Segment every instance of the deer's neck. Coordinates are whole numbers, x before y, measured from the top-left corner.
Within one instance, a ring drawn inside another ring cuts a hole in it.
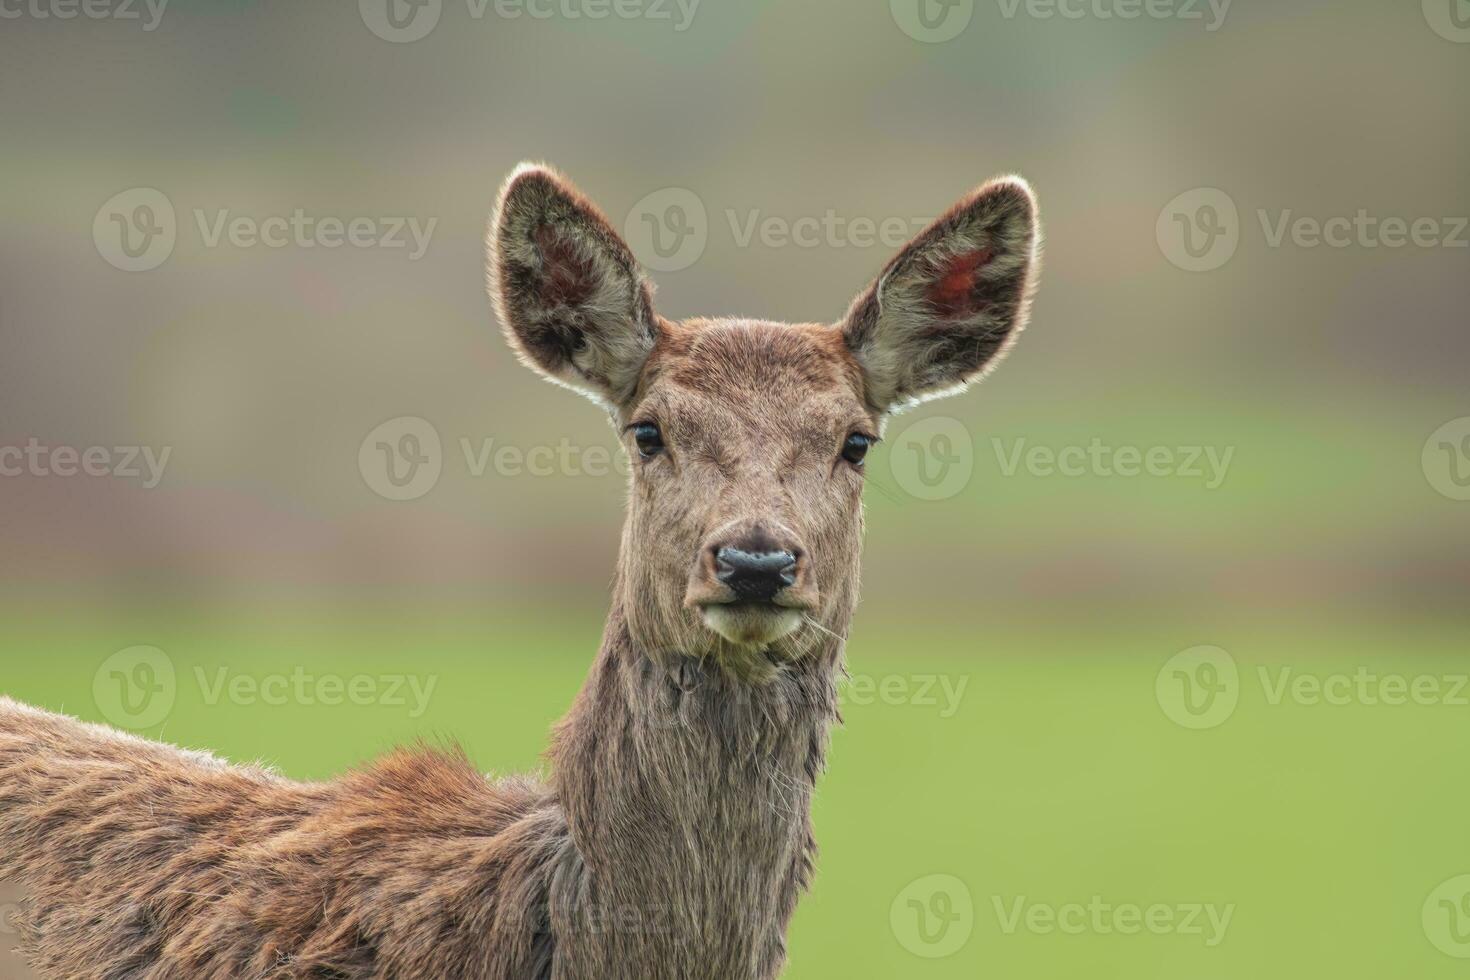
[[[835,678],[842,654],[836,643],[784,668],[768,683],[756,685],[736,680],[716,666],[678,655],[655,657],[637,648],[616,605],[610,615],[600,653],[581,694],[557,733],[553,750],[555,785],[577,853],[573,859],[577,889],[553,897],[552,919],[570,923],[566,938],[558,937],[558,956],[576,967],[573,975],[733,979],[773,977],[784,960],[785,928],[809,874],[813,848],[809,812],[814,783],[823,766],[830,725],[836,717]]]

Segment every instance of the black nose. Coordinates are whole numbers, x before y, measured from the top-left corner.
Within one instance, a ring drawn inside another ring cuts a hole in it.
[[[797,559],[791,552],[783,551],[753,553],[731,547],[720,547],[716,554],[716,578],[729,587],[740,600],[760,601],[769,600],[782,590],[795,583]]]

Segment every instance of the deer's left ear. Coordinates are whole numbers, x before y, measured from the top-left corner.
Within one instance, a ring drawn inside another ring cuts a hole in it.
[[[488,246],[489,291],[508,340],[524,362],[544,375],[616,409],[632,398],[659,331],[651,307],[652,288],[627,246],[601,212],[561,175],[548,167],[522,163],[505,182],[492,218]]]
[[[969,195],[910,242],[854,302],[842,326],[845,340],[863,369],[869,403],[883,413],[961,390],[998,362],[1025,323],[1039,261],[1039,237],[1036,202],[1028,185],[1018,177],[994,179]]]

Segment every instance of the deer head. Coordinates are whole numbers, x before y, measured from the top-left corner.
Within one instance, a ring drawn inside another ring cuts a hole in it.
[[[489,235],[489,290],[509,342],[527,366],[605,406],[634,464],[615,592],[631,635],[642,651],[709,656],[741,678],[758,679],[816,649],[824,636],[844,635],[856,601],[861,539],[864,460],[890,414],[922,401],[959,392],[994,366],[1025,324],[1039,253],[1036,207],[1030,188],[1019,178],[997,178],[971,193],[903,248],[836,324],[787,324],[739,319],[664,320],[652,310],[652,287],[629,249],[605,217],[564,178],[544,166],[521,165],[503,186]]]

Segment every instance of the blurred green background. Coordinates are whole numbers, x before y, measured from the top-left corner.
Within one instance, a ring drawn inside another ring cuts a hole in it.
[[[595,653],[618,537],[625,478],[596,454],[620,452],[599,410],[519,369],[500,341],[483,293],[483,226],[499,180],[522,158],[553,161],[603,207],[655,272],[660,312],[833,321],[894,250],[863,225],[915,227],[992,173],[1024,173],[1039,193],[1049,246],[1032,325],[1002,369],[975,392],[896,419],[870,463],[864,597],[848,652],[854,681],[816,806],[821,871],[792,933],[790,978],[1463,976],[1470,951],[1470,836],[1465,833],[1470,657],[1470,335],[1467,318],[1470,129],[1463,105],[1470,65],[1464,1],[1235,3],[1223,12],[1186,0],[1127,19],[1128,0],[1063,5],[885,0],[504,3],[352,4],[173,3],[64,19],[65,1],[26,0],[0,20],[0,692],[307,778],[326,777],[404,740],[457,738],[487,772],[531,769]],[[1062,929],[1009,924],[1020,909],[1096,905],[1230,908],[1229,928]],[[390,500],[368,436],[422,418],[441,444],[412,500]],[[315,230],[276,246],[249,242],[249,229],[300,212]],[[1314,246],[1309,225],[1364,212],[1378,226]],[[129,446],[169,454],[158,485],[121,467]],[[362,245],[326,246],[320,220],[363,224]],[[91,447],[107,448],[107,475],[59,474]],[[1383,219],[1425,224],[1421,242],[1387,245]],[[1126,454],[1157,450],[1156,471],[1117,475]],[[122,696],[118,678],[158,688],[154,699]],[[545,469],[495,451],[558,454]],[[1059,472],[1035,448],[1083,460]],[[4,452],[43,446],[45,465]]]

